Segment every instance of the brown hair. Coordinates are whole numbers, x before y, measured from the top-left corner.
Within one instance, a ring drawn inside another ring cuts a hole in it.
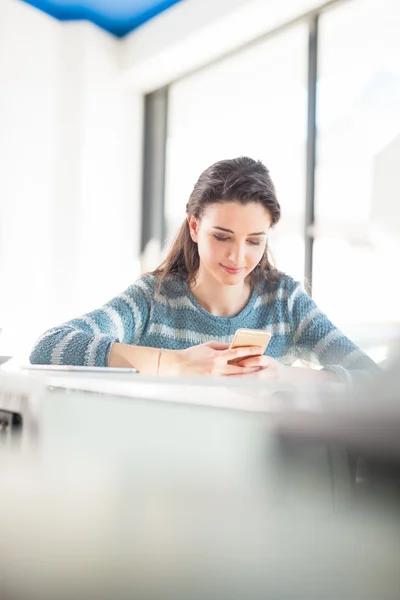
[[[237,202],[243,204],[254,202],[261,204],[271,216],[271,225],[274,226],[280,219],[281,211],[274,186],[267,168],[261,161],[256,161],[246,156],[233,159],[220,161],[207,168],[200,176],[191,194],[186,207],[186,214],[200,219],[207,206],[218,203],[227,202]],[[160,277],[159,284],[168,276],[174,276],[192,283],[198,270],[200,262],[197,245],[191,238],[187,219],[185,219],[165,259],[153,273]],[[273,282],[277,281],[284,275],[271,264],[267,245],[262,259],[255,269],[250,273],[251,282],[255,287],[264,279]]]

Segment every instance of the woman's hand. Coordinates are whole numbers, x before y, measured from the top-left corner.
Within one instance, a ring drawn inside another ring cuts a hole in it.
[[[257,378],[280,380],[290,378],[291,367],[288,367],[280,363],[272,357],[263,355],[260,355],[242,360],[238,365],[243,368],[257,368],[258,366]]]
[[[263,356],[255,356],[241,361],[238,365],[244,368],[258,367],[259,369],[255,376],[262,379],[282,380],[295,383],[304,382],[316,383],[321,382],[339,382],[337,376],[333,373],[328,371],[297,367],[286,366],[280,363],[272,357],[261,355]]]
[[[262,358],[262,348],[258,347],[229,349],[229,344],[214,342],[209,342],[191,347],[184,350],[170,351],[163,351],[161,358],[159,371],[160,375],[172,373],[185,375],[190,374],[223,375],[244,375],[258,372],[263,367],[258,364],[241,366],[237,365],[229,365],[227,361],[252,355],[248,360],[257,360]]]

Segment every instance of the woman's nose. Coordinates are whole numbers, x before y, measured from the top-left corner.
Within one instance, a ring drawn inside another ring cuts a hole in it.
[[[229,260],[235,264],[235,266],[242,266],[243,260],[244,262],[245,247],[242,245],[236,244],[231,247],[228,256]]]

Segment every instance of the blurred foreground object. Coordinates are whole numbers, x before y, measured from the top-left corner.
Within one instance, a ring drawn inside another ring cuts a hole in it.
[[[331,438],[311,435],[311,428],[289,429],[289,423],[307,423],[306,418],[314,416],[321,423],[331,423],[335,410],[352,416],[354,424],[381,413],[380,397],[365,399],[365,409],[360,399],[341,395],[340,390],[303,387],[276,390],[272,385],[218,384],[202,380],[175,387],[177,401],[161,401],[169,382],[148,381],[154,399],[139,391],[147,384],[132,379],[133,398],[62,389],[40,390],[39,381],[25,378],[12,381],[13,389],[32,390],[19,405],[23,426],[15,435],[15,442],[0,450],[0,515],[2,526],[0,541],[0,597],[9,600],[105,599],[178,600],[352,599],[373,598],[398,600],[400,587],[400,507],[396,496],[378,488],[371,503],[357,494],[351,457],[346,448],[350,435],[331,444]],[[205,397],[243,394],[266,397],[272,410],[250,412],[181,403],[202,391]],[[17,394],[10,395],[10,380],[0,379],[2,408],[17,412]],[[30,423],[35,435],[25,435],[25,423]],[[393,404],[392,424],[399,420]]]
[[[354,394],[347,398],[330,397],[323,400],[319,410],[300,413],[295,412],[284,414],[279,427],[280,434],[289,438],[307,441],[317,441],[328,444],[340,444],[350,451],[361,452],[368,456],[397,466],[400,475],[400,350],[396,350],[393,354],[386,369],[381,371],[373,380],[355,387]]]

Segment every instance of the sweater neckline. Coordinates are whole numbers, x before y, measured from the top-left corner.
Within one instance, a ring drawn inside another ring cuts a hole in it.
[[[188,283],[186,281],[186,292],[188,297],[190,301],[197,310],[210,319],[214,321],[223,322],[234,322],[235,320],[240,321],[247,316],[252,309],[257,297],[257,293],[254,288],[247,303],[240,312],[235,315],[229,316],[220,316],[214,315],[201,306],[194,296],[191,291]]]

